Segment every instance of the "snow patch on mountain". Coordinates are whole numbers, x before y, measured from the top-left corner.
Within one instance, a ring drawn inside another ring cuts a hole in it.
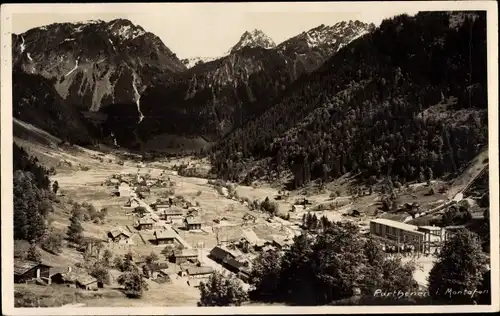
[[[139,114],[139,119],[138,123],[141,123],[144,118],[144,116],[140,108],[140,100],[141,96],[138,91],[136,83],[137,81],[137,76],[135,72],[133,72],[133,79],[132,84],[135,95],[135,100]]]
[[[33,60],[29,52],[27,53],[27,57],[30,61],[34,61]]]
[[[22,53],[24,52],[26,47],[24,38],[25,37],[21,36],[22,43],[20,45],[21,53]]]
[[[330,26],[328,26],[323,24],[302,33],[285,41],[278,45],[278,50],[282,52],[290,49],[295,50],[301,47],[326,49],[330,53],[334,53],[354,40],[370,32],[375,29],[375,24],[369,24],[358,21],[342,21]]]
[[[118,37],[123,40],[132,40],[136,38],[145,34],[146,32],[140,28],[136,27],[132,25],[121,25],[120,28],[114,30],[112,34]]]
[[[223,57],[192,57],[190,58],[186,58],[181,60],[181,61],[188,69],[193,67],[199,64],[201,64],[213,61]]]
[[[75,65],[73,69],[68,72],[65,76],[66,77],[75,71],[78,67],[79,57],[78,57],[75,62]]]

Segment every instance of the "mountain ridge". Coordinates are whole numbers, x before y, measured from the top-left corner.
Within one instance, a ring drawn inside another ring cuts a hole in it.
[[[107,22],[99,20],[83,23],[56,23],[13,35],[13,64],[28,73],[39,74],[48,79],[56,79],[56,89],[62,97],[82,110],[98,111],[103,105],[115,102],[127,102],[136,99],[135,89],[141,90],[159,79],[165,80],[171,75],[184,71],[185,67],[170,49],[164,45],[160,38],[125,19],[117,19]]]
[[[117,19],[107,22],[100,20],[71,23],[54,23],[13,36],[13,65],[16,70],[32,74],[39,74],[53,83],[64,104],[75,108],[93,121],[93,125],[100,125],[97,140],[106,140],[119,135],[117,143],[124,144],[131,142],[136,144],[164,133],[177,133],[183,136],[216,139],[243,124],[246,120],[259,114],[288,86],[304,74],[314,70],[332,54],[337,52],[325,43],[300,54],[292,48],[281,50],[269,37],[259,30],[246,31],[232,48],[233,52],[219,58],[194,58],[180,60],[158,37],[126,19]],[[199,122],[196,126],[187,127],[192,121]],[[351,27],[365,24],[357,21]],[[103,120],[99,113],[107,117]],[[343,37],[339,32],[336,37]]]
[[[480,145],[487,139],[486,62],[485,15],[477,12],[475,19],[466,15],[455,22],[457,13],[430,12],[417,14],[414,18],[403,14],[383,21],[380,27],[365,37],[356,39],[348,47],[344,47],[315,71],[300,78],[266,111],[222,139],[213,150],[213,163],[219,176],[234,181],[251,181],[262,178],[272,181],[290,174],[292,179],[289,185],[296,188],[312,180],[325,181],[349,172],[360,176],[362,180],[389,175],[403,182],[429,178],[455,172],[477,153],[477,149],[472,143]],[[427,107],[445,111],[443,119],[428,119],[425,115]],[[450,118],[457,119],[457,114],[462,124],[449,124]],[[470,67],[477,70],[468,74]],[[407,152],[418,153],[410,157]]]

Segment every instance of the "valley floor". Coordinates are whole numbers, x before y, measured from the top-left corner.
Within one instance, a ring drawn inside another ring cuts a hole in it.
[[[354,221],[367,231],[370,220],[377,217],[381,199],[375,194],[369,194],[353,199],[345,193],[334,198],[330,198],[331,189],[304,196],[292,191],[286,199],[277,200],[280,214],[289,214],[289,221],[276,216],[272,220],[264,213],[251,210],[240,201],[221,195],[206,179],[194,177],[183,177],[170,170],[174,164],[187,163],[186,158],[145,164],[110,153],[99,152],[74,146],[66,149],[59,147],[54,139],[47,139],[48,144],[32,138],[16,137],[15,141],[26,149],[29,154],[37,156],[41,164],[47,167],[54,167],[57,173],[51,177],[51,181],[58,181],[60,189],[58,195],[64,200],[92,203],[97,209],[108,208],[108,214],[104,223],[96,224],[89,222],[83,223],[85,236],[107,240],[107,234],[112,228],[121,227],[132,232],[132,244],[105,243],[115,256],[120,256],[131,250],[135,255],[146,255],[154,251],[162,257],[161,251],[165,247],[152,245],[146,241],[146,234],[133,229],[134,220],[128,208],[123,208],[129,198],[113,196],[111,187],[104,183],[114,175],[127,174],[149,174],[152,179],[167,176],[174,184],[175,193],[194,203],[198,202],[201,212],[202,230],[186,231],[174,226],[179,235],[194,248],[201,248],[202,263],[218,270],[225,269],[207,257],[209,251],[218,244],[216,230],[220,242],[241,239],[244,230],[253,230],[259,238],[270,240],[275,236],[290,237],[299,234],[302,217],[311,207],[291,209],[297,198],[306,198],[312,202],[312,209],[321,204],[325,206],[325,211],[316,211],[318,218],[324,215],[334,221],[347,220]],[[33,292],[41,295],[66,296],[59,304],[83,304],[87,306],[104,306],[108,307],[129,306],[141,307],[148,306],[195,306],[199,298],[199,289],[188,285],[186,277],[178,277],[174,272],[170,277],[173,282],[161,284],[148,280],[149,289],[141,299],[128,299],[118,288],[116,281],[120,271],[111,270],[112,284],[94,295],[87,293],[76,295],[75,290],[65,288],[57,293],[53,288],[34,285],[16,285],[16,290]],[[427,194],[430,188],[423,184],[410,186],[399,193],[400,204],[417,202],[425,208],[431,208],[442,204],[448,200],[446,193]],[[43,251],[43,260],[52,266],[62,268],[74,265],[82,260],[82,254],[73,249],[66,248],[57,256]],[[236,189],[238,196],[262,201],[267,197],[272,200],[280,191],[267,185],[255,187],[238,185]],[[55,205],[55,210],[50,219],[53,227],[64,232],[69,224],[70,211],[61,205]],[[415,279],[424,286],[434,258],[430,256],[417,258],[418,269],[415,273]],[[150,196],[145,197],[144,202],[151,204],[164,195],[166,188],[152,187]],[[335,181],[331,186],[340,188],[345,184],[346,178]],[[242,219],[247,214],[255,215],[256,221],[249,223]],[[352,209],[361,212],[359,217],[345,216]],[[40,136],[38,130],[29,131]]]

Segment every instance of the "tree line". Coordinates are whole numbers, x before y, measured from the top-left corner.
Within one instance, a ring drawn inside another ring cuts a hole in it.
[[[491,272],[487,267],[488,261],[481,249],[480,241],[477,235],[466,229],[461,229],[445,242],[430,273],[426,291],[414,278],[415,261],[403,262],[400,256],[388,256],[376,240],[369,238],[361,238],[354,224],[335,222],[331,223],[314,237],[308,233],[295,237],[292,247],[286,251],[270,250],[262,253],[254,260],[251,276],[249,281],[251,288],[248,292],[242,289],[240,281],[231,276],[227,276],[216,273],[200,286],[201,299],[199,305],[204,306],[217,306],[240,305],[251,302],[283,303],[287,305],[383,305],[406,304],[491,304]],[[392,293],[395,289],[403,293],[402,297],[383,297],[379,293]],[[463,293],[468,290],[476,290],[475,295],[461,294],[450,295],[449,293]],[[407,293],[421,293],[427,295],[403,295]]]

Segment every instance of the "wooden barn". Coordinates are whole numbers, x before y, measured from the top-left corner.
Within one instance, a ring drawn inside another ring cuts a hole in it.
[[[18,259],[14,259],[14,283],[24,283],[36,279],[41,279],[50,280],[50,266],[45,264],[40,263],[26,260]]]
[[[52,283],[57,284],[64,284],[68,286],[68,287],[85,289],[86,290],[96,290],[104,286],[98,282],[98,280],[91,276],[86,272],[80,269],[72,269],[70,266],[65,272],[61,272],[53,274],[50,278]]]

